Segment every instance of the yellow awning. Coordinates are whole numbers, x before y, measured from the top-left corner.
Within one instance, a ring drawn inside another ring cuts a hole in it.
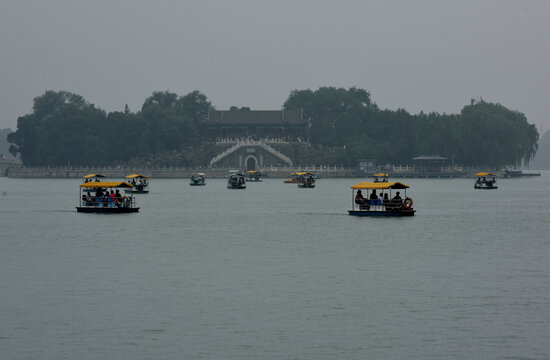
[[[130,188],[134,186],[130,184],[125,182],[87,182],[89,183],[80,184],[80,187],[87,188]]]
[[[131,178],[129,179],[138,178],[148,178],[148,176],[146,176],[139,174],[133,174],[126,176],[126,178]]]
[[[259,171],[253,170],[250,170],[246,172],[250,173],[259,173]]]
[[[374,174],[373,176],[380,177],[387,177],[390,175],[383,173],[376,173],[378,174]]]
[[[350,187],[353,189],[403,189],[411,187],[407,185],[400,182],[379,182],[375,183],[369,182],[362,182]]]
[[[497,175],[492,173],[486,172],[481,172],[474,174],[477,176],[497,176]]]
[[[295,172],[297,173],[292,173],[292,175],[296,175],[300,176],[305,175],[314,175],[313,173],[309,172]]]
[[[96,173],[98,174],[89,174],[82,177],[85,178],[94,178],[92,177],[101,178],[105,178],[106,176],[102,174]]]

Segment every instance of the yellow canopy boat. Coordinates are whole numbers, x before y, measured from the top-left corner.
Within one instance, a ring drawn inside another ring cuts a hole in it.
[[[474,175],[478,177],[477,178],[476,181],[474,185],[474,189],[497,189],[498,187],[496,184],[496,180],[495,178],[497,175],[493,173],[489,172],[479,172]],[[489,180],[488,177],[493,177]]]
[[[149,177],[144,175],[138,174],[132,174],[125,177],[128,179],[130,179],[130,183],[134,186],[132,188],[126,189],[125,190],[126,193],[137,193],[144,194],[149,193]]]
[[[407,197],[406,192],[410,186],[400,182],[361,182],[352,186],[352,207],[348,212],[349,215],[360,216],[413,216],[415,212],[412,206],[413,202],[412,197]],[[362,190],[372,190],[371,194],[367,197],[363,197]],[[394,190],[405,190],[404,195],[405,199],[403,200],[399,191],[393,195]]]
[[[81,205],[76,207],[77,212],[94,213],[104,213],[108,214],[115,213],[125,213],[138,212],[140,208],[135,206],[135,200],[133,196],[122,196],[118,190],[120,188],[134,188],[130,183],[118,181],[120,182],[88,182],[80,185],[79,200]],[[112,189],[116,189],[116,195],[114,190]]]

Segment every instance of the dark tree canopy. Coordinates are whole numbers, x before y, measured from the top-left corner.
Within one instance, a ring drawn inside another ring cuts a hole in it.
[[[20,154],[23,164],[33,166],[89,165],[106,165],[164,151],[179,150],[198,135],[198,124],[201,119],[205,118],[211,105],[206,96],[196,91],[182,97],[169,92],[154,92],[144,103],[140,112],[132,114],[126,106],[123,112],[114,112],[107,114],[86,101],[80,96],[64,91],[47,91],[45,94],[34,99],[33,113],[18,118],[18,130],[8,135],[8,140],[11,144],[10,151],[13,155]]]
[[[293,90],[283,106],[288,109],[304,109],[304,114],[311,118],[310,140],[316,144],[346,147],[345,157],[342,162],[351,166],[358,158],[371,158],[383,163],[410,164],[412,158],[419,155],[439,155],[452,159],[453,163],[471,166],[488,166],[496,168],[507,165],[519,165],[530,162],[537,150],[538,133],[534,125],[529,124],[522,113],[510,110],[499,104],[489,103],[481,100],[463,108],[461,114],[449,115],[436,113],[411,115],[405,110],[381,110],[371,101],[369,93],[362,89],[352,88],[347,90],[342,88],[322,87],[315,91],[309,90]]]

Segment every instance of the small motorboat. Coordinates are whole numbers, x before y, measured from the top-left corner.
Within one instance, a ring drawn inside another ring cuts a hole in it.
[[[205,178],[205,174],[203,173],[195,173],[191,175],[190,182],[190,186],[205,186],[206,184]]]
[[[127,176],[126,177],[130,183],[134,187],[125,189],[126,194],[127,193],[134,193],[145,194],[149,193],[149,188],[150,186],[149,179],[147,176],[139,174],[132,174]]]
[[[229,176],[227,184],[227,188],[230,189],[246,189],[246,180],[244,175],[239,173],[234,173]]]
[[[474,189],[498,189],[498,186],[496,184],[496,174],[488,172],[479,172],[475,174],[477,176],[477,180],[474,184]],[[489,177],[493,177],[490,180]]]

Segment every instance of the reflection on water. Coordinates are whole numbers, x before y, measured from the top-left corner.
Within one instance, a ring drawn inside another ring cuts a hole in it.
[[[320,179],[315,189],[300,189],[294,184],[283,184],[281,179],[265,179],[260,183],[249,183],[245,191],[228,190],[224,179],[209,179],[206,187],[190,187],[187,179],[153,180],[153,193],[137,196],[140,213],[117,215],[76,214],[79,179],[0,179],[1,261],[0,294],[0,359],[114,358],[119,359],[282,359],[467,359],[546,359],[550,352],[547,337],[550,320],[550,277],[548,265],[549,173],[538,178],[500,179],[498,191],[474,191],[472,179],[429,180],[407,179],[417,212],[413,218],[357,218],[345,214],[352,202],[350,186],[360,179]]]

